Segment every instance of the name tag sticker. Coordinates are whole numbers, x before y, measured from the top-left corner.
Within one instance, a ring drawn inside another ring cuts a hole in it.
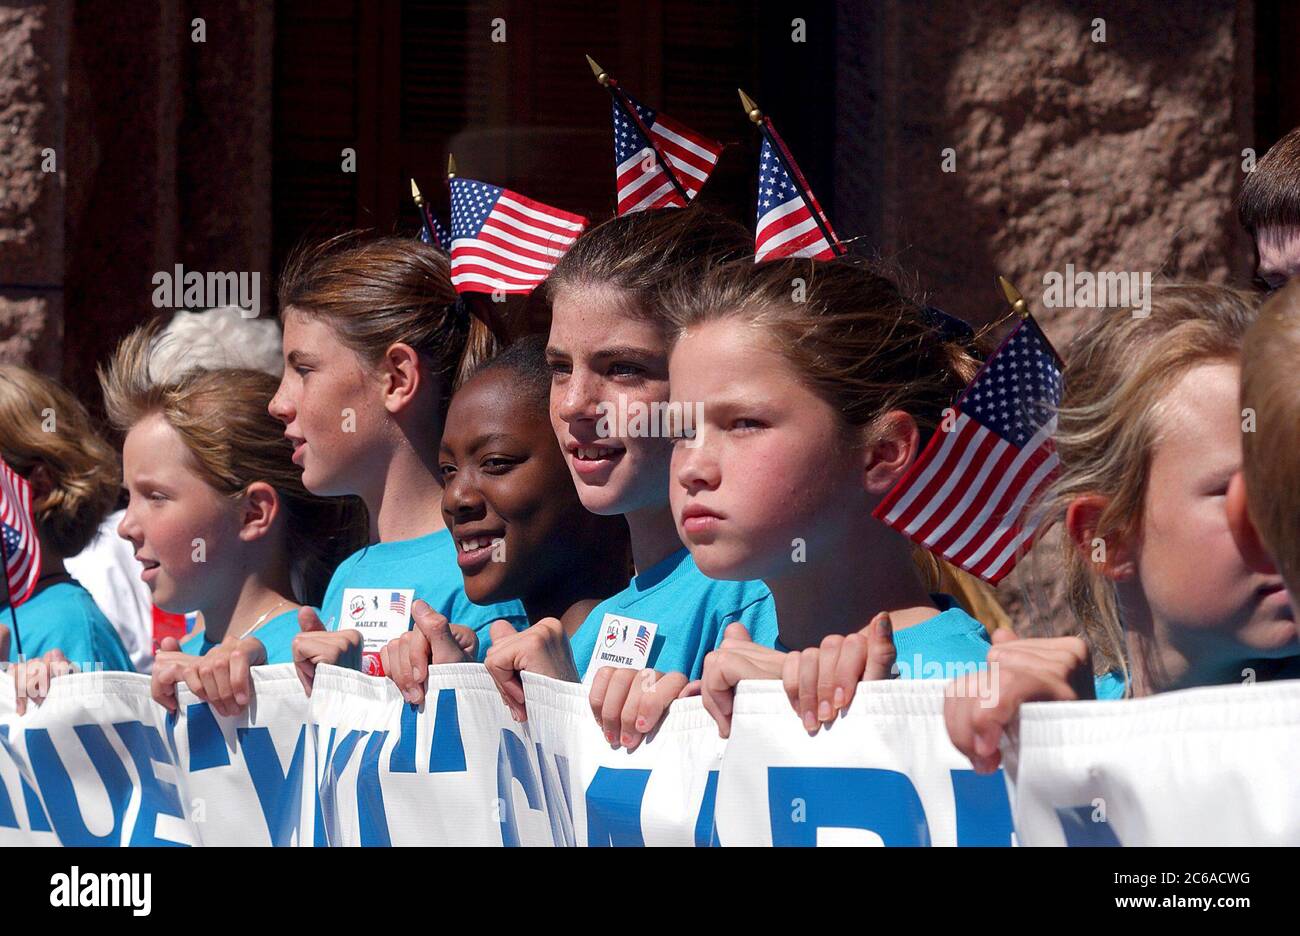
[[[369,675],[385,676],[378,653],[388,642],[409,630],[411,609],[414,593],[413,589],[367,588],[345,588],[343,595],[338,629],[356,629],[362,634],[362,671]]]
[[[585,675],[584,684],[589,684],[599,670],[604,667],[645,669],[658,624],[606,612],[603,619],[595,648]]]

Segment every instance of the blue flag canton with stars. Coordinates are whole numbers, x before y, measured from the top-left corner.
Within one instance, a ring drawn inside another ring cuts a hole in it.
[[[502,193],[501,188],[472,180],[452,179],[450,183],[451,189],[451,236],[453,240],[465,238],[472,239],[477,237],[487,218],[491,213]]]
[[[1023,447],[1053,416],[1060,403],[1063,381],[1058,359],[1036,323],[1031,317],[1021,322],[965,392],[958,404],[960,410],[1017,447]]]
[[[799,195],[797,188],[775,151],[766,133],[763,138],[760,160],[760,171],[758,187],[757,217],[759,221],[773,209],[781,206]]]
[[[636,155],[649,145],[635,123],[627,114],[618,100],[613,99],[613,119],[616,165],[620,165]],[[637,102],[629,96],[625,96],[633,107],[642,124],[648,129],[653,125],[656,116],[654,111]]]

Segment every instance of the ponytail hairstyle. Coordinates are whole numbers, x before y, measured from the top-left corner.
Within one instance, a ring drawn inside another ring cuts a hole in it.
[[[120,486],[120,474],[115,451],[95,429],[85,408],[62,385],[25,367],[13,363],[0,365],[0,454],[19,475],[29,479],[37,466],[44,466],[51,488],[43,494],[33,491],[32,513],[40,534],[54,551],[66,558],[78,554],[90,543],[107,515],[114,509]]]
[[[585,232],[564,255],[545,281],[546,296],[553,302],[557,294],[568,289],[607,288],[623,293],[627,314],[669,328],[659,301],[666,287],[678,277],[688,282],[699,277],[710,264],[752,254],[753,238],[740,224],[695,203],[686,208],[652,209],[612,218]]]
[[[1239,360],[1246,330],[1257,315],[1257,298],[1250,294],[1215,284],[1154,284],[1148,316],[1136,317],[1127,310],[1108,313],[1076,336],[1065,353],[1064,387],[1055,442],[1061,465],[1057,478],[1043,493],[1036,508],[1045,527],[1064,522],[1071,501],[1082,495],[1103,495],[1107,500],[1094,535],[1104,542],[1114,537],[1132,538],[1140,534],[1152,456],[1161,439],[1168,391],[1188,370],[1203,363]],[[1091,648],[1096,675],[1119,671],[1130,684],[1124,631],[1114,584],[1067,535],[1061,537],[1060,563],[1052,566],[1052,578],[1063,581],[1066,601]],[[1046,591],[1045,577],[1039,573],[1039,591]]]
[[[710,321],[733,320],[759,331],[809,387],[837,413],[847,437],[862,438],[855,430],[866,430],[866,445],[874,442],[875,427],[885,413],[899,409],[909,414],[918,426],[922,451],[942,421],[944,412],[979,371],[984,354],[972,335],[961,336],[941,323],[948,320],[905,295],[896,282],[867,260],[846,256],[823,262],[795,257],[759,263],[744,259],[711,266],[699,277],[677,279],[663,306],[676,334]],[[989,586],[918,547],[912,557],[930,590],[946,589],[989,628],[1010,624]]]
[[[354,231],[297,248],[290,257],[280,278],[278,296],[282,316],[290,306],[299,314],[328,323],[343,344],[368,363],[377,363],[392,344],[404,343],[416,350],[439,385],[439,414],[444,416],[452,392],[476,367],[496,352],[496,340],[486,323],[470,313],[468,304],[459,299],[450,278],[448,257],[416,239],[391,237],[368,238],[361,232]]]
[[[109,366],[98,371],[109,418],[116,429],[125,433],[144,418],[158,413],[177,433],[192,456],[195,473],[219,493],[236,500],[257,480],[275,488],[285,520],[286,545],[296,597],[300,603],[318,605],[337,563],[365,544],[367,529],[364,505],[355,497],[326,498],[313,495],[302,486],[300,468],[291,461],[291,446],[283,434],[283,425],[267,409],[279,381],[265,372],[245,369],[190,370],[159,384],[150,379],[150,361],[159,339],[157,325],[139,328],[120,343]]]

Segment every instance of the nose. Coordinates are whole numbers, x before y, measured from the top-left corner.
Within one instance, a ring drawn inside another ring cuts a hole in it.
[[[583,421],[594,421],[597,417],[598,394],[595,381],[586,377],[576,369],[562,385],[553,387],[552,402],[555,414],[559,419],[567,423]]]
[[[717,453],[710,444],[710,434],[704,426],[697,426],[694,438],[681,439],[675,442],[672,454],[672,474],[678,484],[690,493],[715,489],[720,485],[720,462]]]
[[[295,417],[296,411],[285,385],[289,372],[286,368],[285,374],[276,392],[268,404],[268,412],[275,418],[287,425],[292,422]]]
[[[122,518],[117,527],[117,535],[121,538],[130,542],[137,550],[143,541],[139,525],[135,517],[133,505],[128,501],[128,506]]]
[[[442,507],[445,515],[454,522],[464,522],[485,516],[485,503],[481,493],[468,472],[462,470],[455,473],[445,484],[442,499]]]

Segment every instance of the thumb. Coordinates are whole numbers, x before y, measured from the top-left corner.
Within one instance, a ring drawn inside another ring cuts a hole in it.
[[[497,645],[504,640],[515,635],[517,632],[513,625],[509,622],[503,619],[499,619],[491,623],[489,630],[489,634],[493,645]]]
[[[464,653],[451,631],[449,622],[445,616],[435,611],[424,600],[418,600],[412,604],[412,616],[415,626],[428,642],[430,650],[430,661],[436,664],[441,663],[460,662],[464,660]]]
[[[159,647],[159,651],[176,652],[181,652],[181,644],[177,638],[170,636],[163,638]]]
[[[994,630],[990,636],[991,642],[994,646],[1015,641],[1019,639],[1017,634],[1009,627],[999,627]]]
[[[305,633],[312,632],[323,632],[325,628],[316,612],[313,608],[304,605],[299,610],[298,619],[300,631]]]
[[[752,643],[751,635],[743,624],[739,622],[734,622],[727,625],[723,632],[724,640],[746,643]]]
[[[868,657],[863,676],[863,681],[886,680],[893,678],[896,659],[896,649],[894,643],[892,621],[887,612],[882,612],[872,619],[866,629]]]

